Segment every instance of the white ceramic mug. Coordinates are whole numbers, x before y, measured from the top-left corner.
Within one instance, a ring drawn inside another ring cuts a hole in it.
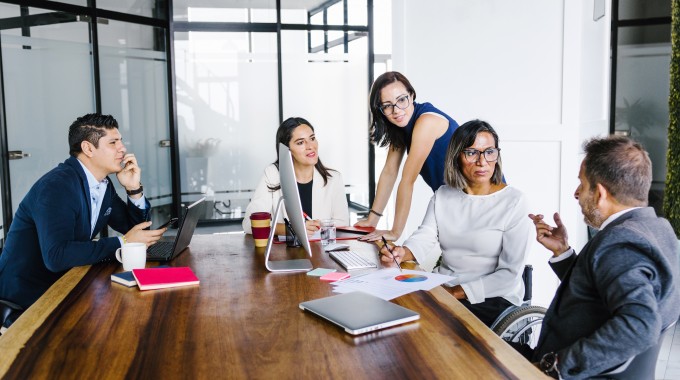
[[[125,243],[122,247],[117,249],[115,255],[117,260],[123,264],[123,268],[125,271],[129,271],[133,269],[140,269],[145,268],[146,258],[146,244],[142,243]]]

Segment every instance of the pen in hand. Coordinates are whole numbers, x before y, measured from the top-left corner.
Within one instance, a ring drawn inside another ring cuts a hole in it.
[[[402,270],[402,269],[396,258],[393,253],[393,252],[390,248],[384,236],[381,236],[382,242],[383,240],[384,245],[387,249],[390,254],[391,254],[394,261],[401,272]]]
[[[307,222],[314,222],[314,221],[307,213],[303,211],[303,217],[304,217],[306,221],[305,224],[307,224]],[[320,225],[319,227],[318,223],[312,223],[312,226],[316,228],[316,230],[320,230]]]

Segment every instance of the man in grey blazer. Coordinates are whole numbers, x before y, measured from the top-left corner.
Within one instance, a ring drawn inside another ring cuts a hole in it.
[[[553,377],[580,379],[600,374],[622,363],[658,343],[662,329],[677,321],[680,314],[678,243],[675,233],[667,220],[657,217],[653,209],[647,206],[652,177],[651,162],[646,151],[637,142],[625,137],[611,136],[589,140],[584,144],[585,156],[579,172],[580,183],[574,195],[578,201],[587,224],[600,230],[577,255],[569,245],[567,233],[558,213],[554,214],[555,228],[544,222],[543,215],[529,215],[536,227],[537,241],[553,253],[550,264],[561,283],[543,321],[541,334],[531,361],[539,362],[539,367]]]

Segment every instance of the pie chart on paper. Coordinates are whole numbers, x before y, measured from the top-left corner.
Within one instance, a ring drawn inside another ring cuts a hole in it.
[[[394,278],[396,281],[403,282],[419,282],[426,281],[427,277],[423,275],[415,274],[402,274],[404,275],[399,275]]]

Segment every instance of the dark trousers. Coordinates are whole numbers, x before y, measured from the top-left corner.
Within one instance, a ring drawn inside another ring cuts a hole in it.
[[[509,307],[514,305],[512,303],[501,297],[495,297],[491,298],[487,298],[483,303],[472,304],[466,300],[458,300],[486,325],[490,327],[499,315]]]
[[[529,361],[533,361],[534,351],[535,350],[528,345],[529,344],[516,342],[506,341],[506,342]]]
[[[23,309],[18,305],[15,304],[8,301],[0,300],[0,326],[5,328],[9,328],[14,321],[23,313]]]

